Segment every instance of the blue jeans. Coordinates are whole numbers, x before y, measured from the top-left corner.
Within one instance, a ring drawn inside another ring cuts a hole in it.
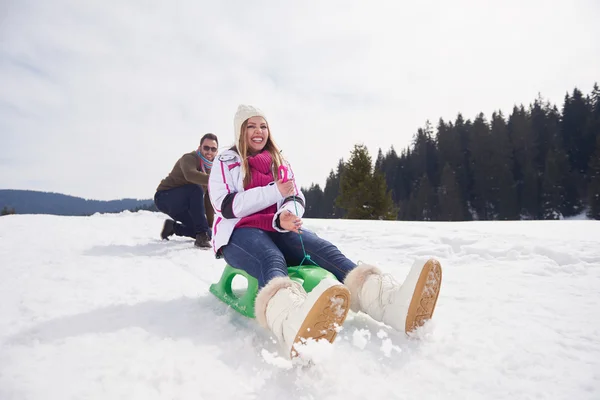
[[[243,270],[258,280],[259,288],[261,288],[273,278],[281,276],[288,276],[287,267],[299,265],[305,257],[298,233],[291,232],[284,233],[276,232],[269,232],[256,228],[244,228],[235,228],[228,244],[222,247],[222,253],[227,263],[235,268]],[[334,274],[341,283],[350,271],[357,265],[347,258],[331,243],[318,237],[315,233],[304,229],[302,235],[305,250],[315,263]],[[307,259],[304,264],[311,264]]]
[[[204,200],[204,191],[202,186],[194,184],[189,184],[171,189],[156,192],[154,199],[157,208],[162,212],[168,215],[174,220],[178,222],[174,226],[175,235],[195,238],[198,233],[206,232],[211,238],[211,234],[206,215]]]

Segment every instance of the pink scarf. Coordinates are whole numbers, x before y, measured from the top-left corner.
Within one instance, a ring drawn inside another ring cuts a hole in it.
[[[251,178],[250,184],[245,187],[245,191],[257,187],[263,187],[274,181],[272,170],[272,157],[268,151],[263,151],[257,155],[248,157],[248,160]],[[274,204],[254,214],[244,217],[236,224],[236,228],[245,227],[251,227],[274,232],[275,230],[272,226],[272,222],[274,215],[277,210],[277,205]]]

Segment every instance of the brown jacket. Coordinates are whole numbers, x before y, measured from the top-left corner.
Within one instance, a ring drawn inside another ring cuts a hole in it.
[[[208,192],[208,184],[209,174],[203,171],[202,162],[195,150],[182,156],[175,164],[172,170],[167,177],[162,180],[156,190],[157,191],[167,190],[182,186],[189,184],[194,184],[201,185],[204,190],[204,204],[209,227],[213,227],[214,213]]]

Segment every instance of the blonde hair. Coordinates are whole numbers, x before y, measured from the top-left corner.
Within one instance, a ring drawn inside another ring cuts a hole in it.
[[[248,149],[247,135],[245,134],[248,122],[248,119],[242,123],[240,130],[239,140],[236,145],[236,149],[242,160],[242,165],[243,181],[244,187],[248,187],[252,180],[249,166],[248,157],[249,154]],[[269,152],[273,161],[272,168],[273,180],[278,181],[278,170],[281,165],[284,165],[285,161],[281,154],[281,151],[273,139],[268,123],[267,124],[268,133],[269,133],[267,142],[263,149]]]

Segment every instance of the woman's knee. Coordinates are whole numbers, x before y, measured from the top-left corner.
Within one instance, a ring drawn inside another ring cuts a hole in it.
[[[229,244],[223,247],[223,254],[227,262],[231,265],[236,268],[242,269],[259,280],[259,282],[268,281],[271,276],[279,276],[283,274],[287,274],[287,265],[283,254],[264,231],[258,229],[248,228],[241,228],[235,230],[230,240]]]

